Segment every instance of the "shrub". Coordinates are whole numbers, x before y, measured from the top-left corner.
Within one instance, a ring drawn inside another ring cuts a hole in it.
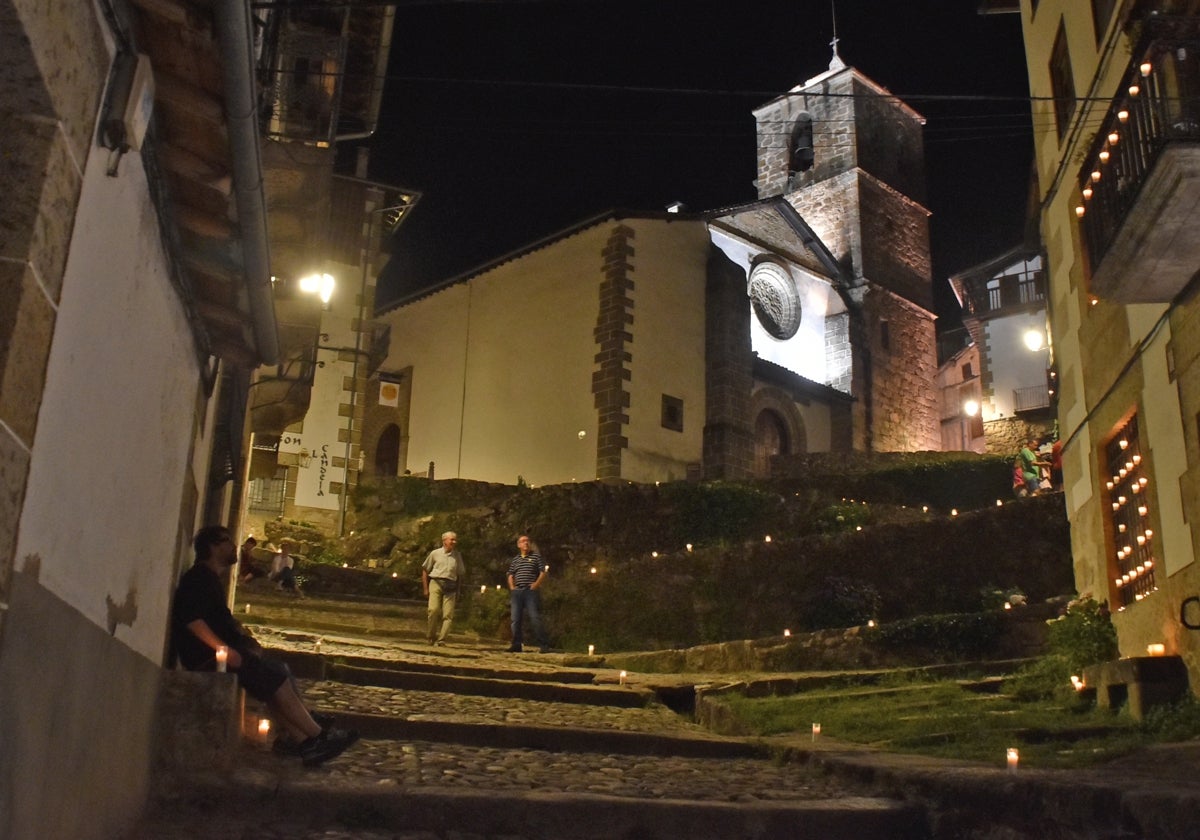
[[[864,624],[878,614],[880,597],[876,587],[862,581],[835,576],[826,578],[801,599],[800,626],[808,630],[856,626]]]
[[[1091,598],[1070,603],[1064,615],[1050,622],[1047,646],[1050,654],[1062,657],[1071,673],[1077,673],[1085,667],[1114,659],[1118,656],[1117,636],[1108,612]]]
[[[999,613],[977,613],[921,616],[878,626],[869,632],[866,638],[884,650],[906,653],[926,650],[934,659],[948,661],[985,657],[996,647],[1004,628],[1004,616]]]

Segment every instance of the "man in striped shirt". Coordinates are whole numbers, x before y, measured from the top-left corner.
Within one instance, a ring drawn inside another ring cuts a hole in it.
[[[522,534],[516,542],[520,553],[510,560],[507,577],[510,594],[512,641],[509,652],[522,652],[523,616],[528,614],[541,653],[548,652],[549,646],[540,616],[540,588],[547,575],[547,569],[539,554],[533,552],[530,537]]]

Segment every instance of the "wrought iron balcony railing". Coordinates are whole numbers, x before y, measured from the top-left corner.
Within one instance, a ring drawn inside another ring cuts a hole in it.
[[[1103,263],[1133,212],[1148,198],[1155,207],[1142,223],[1161,230],[1164,224],[1185,224],[1184,218],[1163,218],[1163,212],[1173,213],[1172,201],[1180,189],[1191,189],[1187,182],[1180,188],[1178,179],[1170,178],[1146,191],[1164,154],[1174,147],[1195,146],[1200,140],[1200,21],[1196,17],[1147,16],[1139,46],[1135,48],[1120,89],[1099,125],[1099,131],[1079,174],[1081,200],[1075,211],[1081,222],[1095,292],[1124,301],[1160,299],[1171,290],[1155,290],[1148,285],[1129,286],[1123,276],[1099,278]],[[1120,243],[1133,251],[1122,261],[1122,269],[1147,254],[1135,253],[1143,238],[1130,234],[1130,242]]]

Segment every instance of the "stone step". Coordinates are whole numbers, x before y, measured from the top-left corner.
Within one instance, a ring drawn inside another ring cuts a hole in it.
[[[469,836],[487,840],[642,838],[646,840],[795,838],[904,840],[929,837],[922,808],[874,796],[832,782],[818,769],[800,764],[745,758],[669,758],[531,750],[522,748],[476,748],[423,741],[403,743],[365,738],[329,764],[311,770],[264,751],[248,750],[232,776],[193,779],[174,796],[159,797],[150,816],[127,840],[214,840],[232,837],[368,840],[403,837],[439,840]]]

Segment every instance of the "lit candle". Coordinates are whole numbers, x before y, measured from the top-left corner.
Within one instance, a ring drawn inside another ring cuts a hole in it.
[[[486,593],[487,588],[486,585],[481,585],[481,586],[480,590],[481,594]]]
[[[588,655],[590,656],[594,655],[595,650],[595,646],[593,644],[589,644],[588,647]]]
[[[1008,772],[1013,773],[1017,772],[1019,760],[1019,753],[1017,748],[1008,748],[1006,753],[1007,759],[1007,766]]]
[[[950,515],[953,516],[957,516],[958,512],[956,508],[952,508]]]
[[[687,543],[686,545],[686,549],[689,553],[693,551],[693,544],[691,543]]]
[[[766,535],[764,539],[765,543],[769,543],[773,540],[772,539],[770,535]]]
[[[314,648],[316,653],[320,654],[322,649],[322,639],[318,638],[315,643]]]
[[[869,621],[868,619],[867,626],[870,628],[874,628],[876,625],[874,619],[870,619]]]
[[[222,673],[226,671],[227,660],[228,656],[228,647],[222,646],[217,648],[215,653],[216,661],[216,668],[217,672]]]
[[[1076,675],[1072,675],[1070,678],[1073,688],[1077,691],[1082,691],[1085,687],[1085,683],[1080,677]]]
[[[784,629],[783,632],[783,636],[786,637],[790,637],[791,633],[790,629]]]
[[[623,669],[619,674],[619,685],[626,685],[627,681],[627,672]]]
[[[259,720],[258,729],[259,739],[264,742],[268,739],[271,726],[270,719],[263,718]]]
[[[244,610],[247,615],[251,612],[251,606],[248,602],[245,606]]]
[[[1152,644],[1147,646],[1147,652],[1149,656],[1161,656],[1165,655],[1165,645],[1160,643]]]
[[[821,731],[821,724],[816,722],[812,723],[812,740],[816,741]]]

